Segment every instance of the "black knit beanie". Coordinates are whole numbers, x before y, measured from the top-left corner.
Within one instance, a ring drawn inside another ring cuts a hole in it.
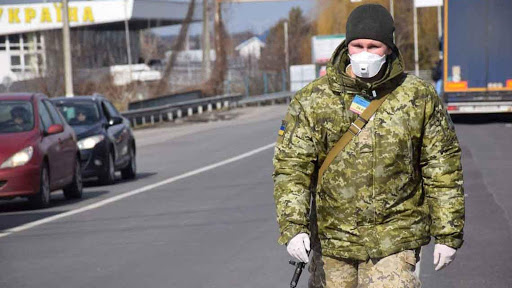
[[[358,7],[352,11],[348,18],[346,26],[346,42],[347,44],[356,39],[371,39],[379,41],[385,44],[392,49],[396,49],[393,39],[393,33],[395,29],[393,19],[390,13],[383,6],[376,4],[365,4]]]

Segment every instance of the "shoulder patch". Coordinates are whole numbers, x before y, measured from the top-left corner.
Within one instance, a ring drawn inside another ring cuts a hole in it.
[[[283,120],[278,132],[278,136],[277,143],[279,144],[283,142],[284,137],[286,129],[286,127],[288,123],[286,120]]]
[[[286,129],[287,121],[283,120],[278,133],[279,136],[283,136]]]

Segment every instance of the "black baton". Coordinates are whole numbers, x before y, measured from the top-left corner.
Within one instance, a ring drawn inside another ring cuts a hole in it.
[[[296,262],[292,260],[290,260],[289,263],[290,264],[295,266],[295,269],[294,274],[290,283],[290,287],[293,288],[295,288],[297,285],[301,275],[302,271],[305,266],[305,263],[303,262]]]

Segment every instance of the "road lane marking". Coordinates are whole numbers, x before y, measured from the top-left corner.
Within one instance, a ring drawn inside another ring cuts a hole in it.
[[[422,257],[423,247],[420,248],[420,253],[419,253],[420,255],[419,260],[416,265],[415,272],[415,274],[418,279],[420,279],[420,273]]]
[[[138,189],[123,193],[86,206],[56,215],[45,218],[19,226],[1,231],[0,234],[0,238],[5,237],[14,233],[23,231],[51,222],[70,216],[95,209],[123,199],[132,196],[146,192],[158,187],[172,183],[182,179],[186,178],[211,170],[243,159],[254,155],[274,147],[276,143],[275,142],[261,147],[239,155],[198,169],[187,172],[150,185],[145,186]]]

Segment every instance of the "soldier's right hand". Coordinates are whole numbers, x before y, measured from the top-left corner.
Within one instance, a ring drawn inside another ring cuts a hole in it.
[[[293,257],[294,257],[300,261],[306,263],[308,263],[309,259],[308,253],[307,253],[310,249],[310,242],[309,235],[305,233],[300,233],[292,238],[289,242],[287,246],[287,250],[289,254]]]

